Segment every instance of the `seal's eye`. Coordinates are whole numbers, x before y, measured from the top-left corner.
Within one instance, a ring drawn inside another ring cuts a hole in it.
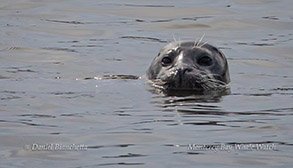
[[[162,65],[163,66],[167,66],[171,64],[172,62],[171,58],[167,57],[163,57],[161,61]]]
[[[205,57],[201,57],[198,61],[198,64],[204,66],[209,66],[213,64],[211,63],[213,63],[211,58],[207,56],[203,56]]]

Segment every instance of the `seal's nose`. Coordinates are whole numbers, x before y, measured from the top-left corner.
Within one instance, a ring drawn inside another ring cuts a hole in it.
[[[182,66],[178,68],[177,69],[177,73],[182,77],[187,73],[193,71],[191,70],[193,69],[188,66]]]
[[[177,68],[176,78],[177,76],[176,85],[178,87],[179,87],[183,84],[181,83],[185,83],[182,81],[186,80],[186,73],[191,72],[192,70],[190,67],[186,66],[182,66],[179,68]]]

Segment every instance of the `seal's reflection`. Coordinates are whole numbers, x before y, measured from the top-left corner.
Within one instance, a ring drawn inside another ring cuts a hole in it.
[[[186,90],[185,91],[181,90],[180,91],[172,90],[166,90],[152,87],[148,90],[154,95],[154,100],[152,103],[156,105],[166,112],[179,112],[184,114],[191,115],[189,114],[195,115],[199,114],[204,115],[223,115],[223,111],[221,107],[216,104],[220,102],[221,102],[223,98],[225,95],[229,95],[231,93],[230,89],[228,89],[220,91],[214,91],[194,92]]]

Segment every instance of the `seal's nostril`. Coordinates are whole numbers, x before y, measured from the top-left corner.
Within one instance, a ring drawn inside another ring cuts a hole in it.
[[[182,71],[183,76],[186,72],[191,72],[193,70],[190,68],[183,68]]]

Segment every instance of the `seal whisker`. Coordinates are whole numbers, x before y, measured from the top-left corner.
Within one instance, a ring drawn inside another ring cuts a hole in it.
[[[177,39],[175,38],[174,33],[172,33],[173,39],[175,43],[177,43]]]
[[[219,80],[213,79],[207,79],[206,83],[207,82],[209,84],[215,85],[215,86],[219,87],[226,86],[226,83],[223,82]]]
[[[199,38],[198,45],[199,45],[205,36],[205,32],[200,39]]]
[[[201,38],[197,41],[195,43],[193,48],[197,47],[201,47],[199,45],[203,39],[205,35],[204,33]]]
[[[208,81],[215,84],[221,85],[225,85],[227,84],[219,80],[213,79],[209,79],[206,81]]]
[[[206,85],[208,89],[206,90],[210,90],[217,89],[219,87],[215,87],[217,86],[211,83],[205,83],[205,85]]]
[[[209,88],[206,84],[202,84],[201,87],[206,90],[210,89]]]
[[[213,76],[222,76],[219,74],[210,74]]]
[[[225,82],[215,79],[208,79],[211,81],[219,83],[226,84]]]
[[[213,85],[212,85],[209,83],[204,83],[203,85],[205,86],[205,90],[212,90],[214,88]]]
[[[204,43],[203,44],[199,46],[201,48],[209,42],[206,42]]]
[[[212,79],[214,75],[212,74],[207,74],[206,77],[207,75],[208,79]]]

